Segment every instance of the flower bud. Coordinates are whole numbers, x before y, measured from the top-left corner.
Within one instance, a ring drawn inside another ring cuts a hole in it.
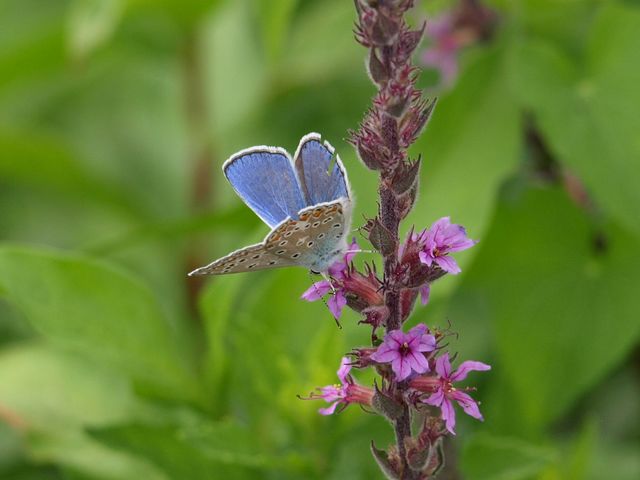
[[[371,38],[375,44],[381,46],[393,44],[396,40],[400,27],[398,21],[387,16],[380,10],[376,10],[377,18],[371,29]]]
[[[400,470],[401,468],[401,464],[389,454],[383,450],[378,449],[372,440],[371,445],[371,450],[374,458],[387,479],[392,480],[401,480]]]
[[[438,439],[435,444],[431,448],[431,453],[428,464],[426,466],[423,471],[427,478],[434,478],[441,472],[445,465],[445,458],[443,444],[441,439]]]
[[[421,157],[420,157],[414,162],[405,162],[400,165],[397,170],[391,181],[391,187],[397,194],[401,195],[407,193],[416,186],[419,175],[421,163]]]
[[[403,289],[400,294],[400,316],[402,321],[406,320],[412,312],[416,299],[417,299],[418,291],[414,289]]]
[[[421,442],[417,439],[409,437],[405,439],[405,447],[407,463],[412,470],[416,472],[423,472],[430,464],[436,449],[432,448],[431,444],[428,442],[425,443]]]
[[[419,30],[407,30],[402,32],[398,43],[397,54],[400,62],[408,61],[422,39],[426,26],[426,21]]]
[[[385,323],[389,316],[389,308],[384,305],[377,305],[375,306],[371,306],[362,310],[361,314],[362,313],[365,317],[360,323],[368,324],[372,326],[374,330],[381,326]]]
[[[375,49],[372,48],[370,51],[370,55],[368,60],[367,67],[368,72],[371,79],[376,85],[381,85],[385,83],[389,78],[389,73],[385,65],[381,62],[376,53]]]
[[[397,249],[397,242],[393,234],[382,224],[378,218],[374,218],[366,227],[369,233],[369,240],[376,250],[377,250],[384,256],[394,253]]]
[[[360,312],[368,307],[382,305],[384,300],[380,287],[381,283],[371,271],[367,276],[355,270],[350,270],[342,280],[342,286],[345,292],[354,303],[349,306]]]
[[[400,219],[406,218],[412,209],[415,204],[415,201],[417,197],[417,182],[407,193],[403,195],[398,198],[397,206],[396,210],[398,215]]]
[[[388,420],[392,422],[403,416],[404,410],[402,404],[397,401],[392,397],[379,390],[377,386],[375,388],[375,393],[372,400],[372,406],[374,410],[384,416]]]

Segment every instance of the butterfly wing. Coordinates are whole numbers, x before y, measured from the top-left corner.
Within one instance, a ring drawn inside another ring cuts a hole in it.
[[[279,224],[288,217],[297,218],[297,213],[306,206],[299,182],[288,154],[285,150],[271,147],[253,147],[253,148],[239,152],[226,161],[223,167],[224,174],[243,201],[266,223],[272,228]]]
[[[266,237],[264,243],[267,251],[279,257],[283,257],[292,262],[318,272],[324,271],[344,254],[347,247],[346,234],[349,229],[349,212],[350,202],[345,197],[338,200],[306,208],[299,212],[299,219],[288,219]]]
[[[336,201],[306,208],[300,211],[298,218],[285,220],[272,230],[262,243],[249,246],[234,252],[192,272],[188,275],[219,275],[290,266],[303,266],[318,272],[324,271],[343,254],[346,248],[345,236],[349,228],[349,212],[350,202],[344,198]]]
[[[322,203],[331,202],[340,198],[350,198],[349,186],[346,171],[340,159],[336,154],[334,162],[334,148],[329,144],[321,141],[321,136],[316,133],[310,133],[302,138],[295,155],[295,167],[307,205],[317,205]]]
[[[219,275],[237,273],[296,265],[296,263],[287,259],[286,257],[276,255],[272,252],[268,251],[264,243],[260,243],[246,247],[231,253],[217,260],[206,266],[197,269],[189,273],[189,276],[200,275]]]

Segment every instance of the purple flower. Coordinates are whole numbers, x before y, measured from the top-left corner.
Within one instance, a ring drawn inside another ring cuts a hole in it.
[[[428,266],[435,262],[443,271],[453,274],[457,274],[461,271],[455,260],[447,254],[470,248],[478,242],[466,237],[466,231],[461,225],[451,224],[449,217],[443,217],[435,222],[430,229],[426,230],[420,235],[420,239],[423,244],[422,250],[419,254],[420,261]]]
[[[402,381],[411,375],[412,371],[418,373],[424,373],[429,371],[429,364],[423,353],[433,351],[436,347],[436,341],[434,336],[426,333],[428,330],[425,324],[420,324],[405,333],[400,330],[393,330],[386,335],[383,342],[376,351],[370,358],[379,363],[390,363],[397,381]]]
[[[422,305],[426,305],[428,303],[430,296],[430,286],[428,283],[419,288],[419,291]]]
[[[347,302],[345,289],[341,285],[339,281],[344,279],[353,258],[360,249],[354,238],[343,258],[339,260],[329,267],[328,272],[329,276],[338,282],[332,282],[328,280],[323,280],[315,283],[302,294],[301,298],[310,301],[314,301],[318,300],[331,291],[333,291],[331,298],[327,301],[327,305],[336,320],[340,318],[343,309]]]
[[[451,86],[454,82],[458,73],[458,55],[461,47],[455,27],[454,15],[447,13],[434,19],[427,24],[426,35],[431,41],[429,47],[423,52],[422,59],[423,64],[434,68],[439,71],[441,79],[441,84],[446,87]]]
[[[357,272],[350,265],[353,257],[361,250],[354,238],[344,257],[329,267],[328,272],[330,279],[323,280],[315,283],[302,294],[301,298],[308,301],[316,301],[332,291],[331,297],[327,301],[327,305],[336,320],[340,318],[342,311],[347,302],[347,293],[362,301],[367,306],[382,304],[383,299],[380,292],[380,286],[373,274],[366,276]]]
[[[455,372],[451,373],[451,366],[448,353],[445,353],[436,359],[436,371],[439,377],[439,382],[434,393],[423,402],[425,403],[440,408],[442,418],[448,431],[455,435],[454,427],[456,422],[453,401],[456,401],[465,413],[479,420],[483,420],[477,403],[467,393],[452,386],[452,383],[464,380],[470,371],[484,371],[492,369],[489,365],[475,361],[464,361]]]
[[[333,286],[331,282],[327,280],[323,280],[313,284],[313,285],[302,294],[301,298],[302,298],[308,301],[314,301],[318,300],[331,291],[333,291],[333,295],[327,300],[327,306],[336,320],[340,318],[343,309],[347,302],[345,293],[345,289],[340,286]]]
[[[373,389],[357,385],[350,374],[351,366],[347,357],[343,357],[337,374],[341,383],[318,388],[319,393],[313,393],[305,400],[314,399],[321,399],[332,404],[325,408],[320,408],[319,413],[323,415],[330,415],[334,413],[339,404],[344,404],[345,407],[352,403],[358,403],[366,405],[370,405],[374,394]]]

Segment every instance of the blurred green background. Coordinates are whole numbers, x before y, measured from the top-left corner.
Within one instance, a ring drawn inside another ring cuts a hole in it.
[[[332,382],[342,353],[369,342],[369,332],[350,311],[339,330],[323,304],[298,300],[311,281],[306,271],[293,269],[199,280],[185,278],[190,269],[263,237],[268,230],[238,199],[220,174],[220,165],[234,151],[257,144],[280,145],[292,151],[303,134],[317,130],[336,147],[348,169],[356,197],[355,225],[376,211],[376,177],[359,163],[344,138],[358,123],[374,91],[364,71],[364,49],[353,41],[354,8],[350,0],[0,0],[0,479],[358,479],[381,478],[369,452],[369,441],[386,446],[393,438],[387,422],[353,407],[328,419],[317,414],[318,403],[300,401],[295,396]],[[448,448],[450,463],[443,479],[640,479],[640,114],[640,2],[592,0],[487,1],[500,19],[491,40],[467,46],[460,54],[460,74],[455,84],[443,92],[429,127],[412,152],[424,154],[423,182],[417,207],[405,225],[423,228],[445,214],[465,226],[480,245],[458,256],[464,273],[435,283],[430,306],[417,308],[411,320],[456,329],[450,351],[494,365],[490,373],[470,377],[485,414],[485,423],[463,419]],[[423,1],[414,10],[414,23],[451,7],[454,2]],[[438,83],[438,74],[429,70],[420,83],[430,90]]]

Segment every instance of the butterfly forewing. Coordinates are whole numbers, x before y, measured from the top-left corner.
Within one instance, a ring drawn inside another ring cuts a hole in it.
[[[217,260],[208,265],[192,271],[189,275],[219,275],[282,267],[296,265],[295,261],[288,261],[286,257],[279,256],[267,250],[266,245],[262,243],[243,248]]]
[[[312,133],[302,138],[294,158],[295,166],[302,191],[305,196],[308,205],[316,205],[334,201],[340,198],[349,198],[350,196],[346,172],[339,157],[335,154],[332,146],[326,142],[322,142],[320,134]]]
[[[294,216],[307,205],[300,187],[299,182],[288,153],[281,149],[273,147],[255,147],[238,153],[225,162],[223,169],[225,175],[243,201],[262,219],[272,228],[287,218]]]

